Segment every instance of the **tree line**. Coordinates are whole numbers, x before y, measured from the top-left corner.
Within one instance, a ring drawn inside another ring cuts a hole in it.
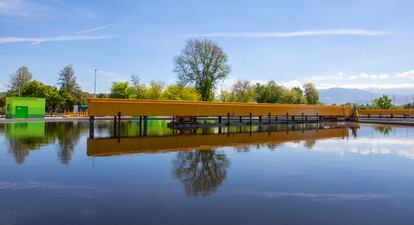
[[[57,85],[48,85],[37,80],[33,80],[32,74],[26,66],[20,67],[14,74],[10,75],[9,88],[5,96],[6,97],[31,97],[46,98],[46,109],[48,113],[71,111],[74,105],[82,104],[86,104],[88,98],[90,94],[86,92],[83,92],[77,82],[74,69],[72,65],[67,65],[57,75]],[[4,106],[4,98],[2,98],[2,103]]]

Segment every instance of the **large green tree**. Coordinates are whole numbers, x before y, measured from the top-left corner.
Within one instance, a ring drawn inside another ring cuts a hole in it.
[[[173,59],[175,64],[173,71],[177,73],[180,84],[185,85],[189,84],[194,86],[203,101],[210,101],[214,99],[214,92],[217,82],[227,77],[231,70],[227,62],[227,56],[221,48],[217,44],[210,40],[202,40],[191,39],[187,43],[181,54]]]
[[[21,94],[22,89],[25,84],[32,80],[32,75],[29,70],[26,66],[21,66],[14,74],[10,76],[9,89],[9,93],[12,92],[16,92],[19,97]]]

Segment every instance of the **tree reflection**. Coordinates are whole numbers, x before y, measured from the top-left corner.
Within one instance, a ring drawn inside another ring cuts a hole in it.
[[[227,173],[226,170],[229,164],[229,161],[225,154],[212,150],[198,150],[190,152],[181,152],[177,154],[177,158],[173,161],[175,179],[176,178],[184,184],[185,193],[190,196],[208,196],[215,192],[217,188],[226,178]]]
[[[23,140],[21,140],[14,138],[8,139],[9,141],[9,153],[12,154],[15,159],[16,164],[23,164],[26,158],[29,154],[30,150],[39,148],[41,140],[38,138],[27,138]]]
[[[316,140],[312,140],[314,139],[310,140],[306,140],[304,143],[304,147],[311,150],[315,145],[316,144]]]
[[[17,164],[23,164],[30,151],[38,149],[43,145],[58,142],[58,158],[62,164],[68,164],[71,159],[74,149],[79,140],[82,131],[86,132],[87,128],[86,124],[82,125],[75,122],[65,123],[53,123],[38,122],[34,123],[24,123],[6,124],[5,129],[5,134],[8,141],[9,151],[14,157]]]
[[[379,126],[381,127],[376,127],[373,129],[377,132],[381,133],[385,135],[390,135],[392,131],[392,128],[391,127],[383,126]]]
[[[68,164],[72,157],[73,152],[75,147],[79,141],[81,128],[79,125],[72,123],[64,123],[57,128],[57,139],[59,144],[58,147],[58,157],[61,163],[64,164]]]

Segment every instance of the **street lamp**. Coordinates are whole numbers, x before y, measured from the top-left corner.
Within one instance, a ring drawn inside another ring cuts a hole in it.
[[[94,69],[94,73],[95,71],[94,76],[94,96],[96,99],[96,77],[97,69]]]

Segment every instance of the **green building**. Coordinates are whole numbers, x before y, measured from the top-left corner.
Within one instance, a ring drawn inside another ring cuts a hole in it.
[[[21,97],[6,97],[5,114],[7,119],[8,118],[43,118],[45,115],[45,108],[46,102],[44,98]]]

